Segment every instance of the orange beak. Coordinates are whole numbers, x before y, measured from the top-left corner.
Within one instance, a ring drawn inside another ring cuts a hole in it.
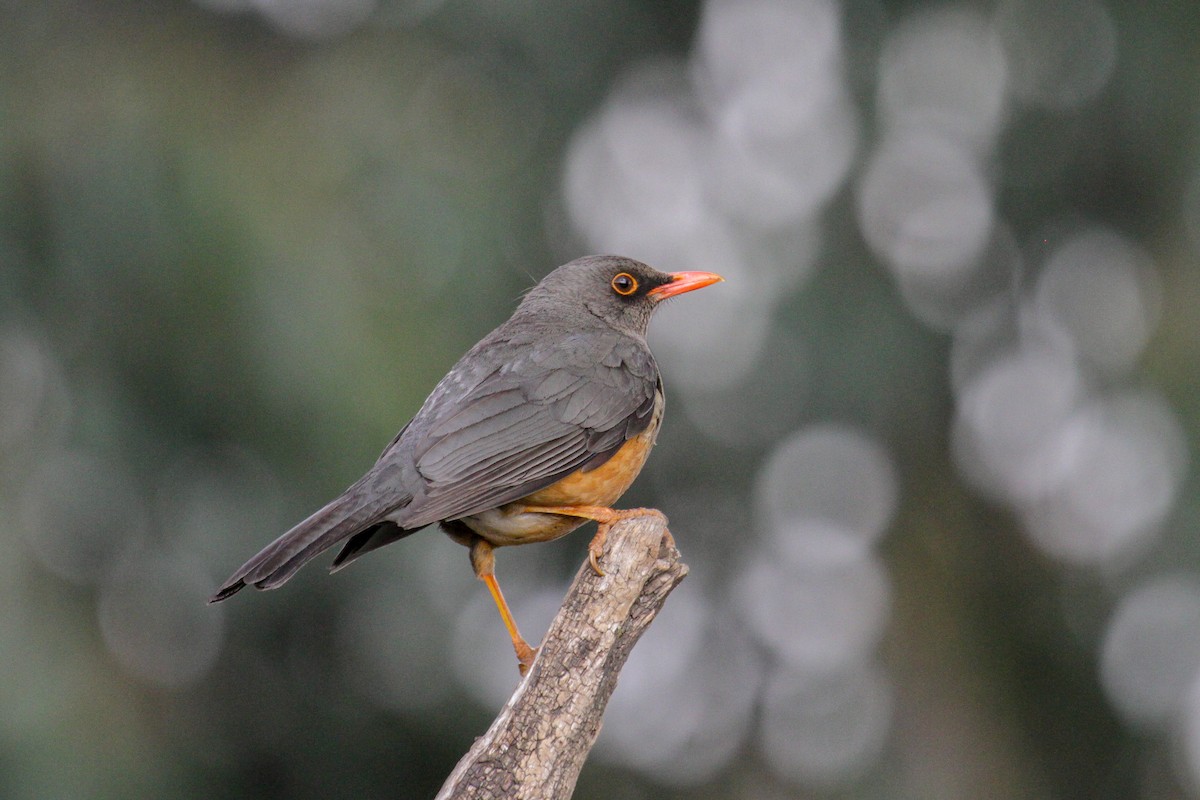
[[[699,271],[670,272],[671,282],[654,288],[647,293],[649,297],[659,301],[680,294],[705,287],[725,280],[719,275],[714,273]]]

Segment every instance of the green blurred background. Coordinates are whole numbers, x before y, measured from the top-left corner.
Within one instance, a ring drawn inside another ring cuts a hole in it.
[[[1200,796],[1200,516],[1194,461],[1200,417],[1200,115],[1200,7],[1190,3],[820,0],[520,0],[198,0],[194,2],[5,2],[0,50],[0,798],[429,798],[517,682],[505,632],[462,549],[431,529],[330,578],[315,564],[280,591],[205,606],[213,587],[254,551],[358,477],[462,352],[510,313],[522,291],[556,265],[589,252],[618,252],[666,269],[715,269],[729,282],[671,304],[651,330],[671,400],[655,458],[624,502],[663,507],[691,572],[629,662],[577,798],[1175,798]],[[586,536],[499,553],[499,574],[527,637],[540,638],[585,550]]]

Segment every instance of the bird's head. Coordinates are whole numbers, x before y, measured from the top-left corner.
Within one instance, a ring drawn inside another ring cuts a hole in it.
[[[636,260],[613,255],[594,255],[575,260],[557,268],[530,290],[522,304],[522,308],[535,313],[557,311],[579,306],[613,328],[633,335],[644,336],[654,310],[668,298],[722,281],[723,277],[711,272],[689,271],[669,273],[662,272]]]

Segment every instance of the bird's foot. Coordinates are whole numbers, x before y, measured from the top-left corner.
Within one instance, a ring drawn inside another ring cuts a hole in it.
[[[603,577],[605,574],[599,563],[603,553],[608,526],[607,524],[600,524],[596,533],[588,545],[588,558],[590,566],[596,575]]]
[[[618,510],[607,509],[610,513],[603,519],[597,518],[599,528],[588,546],[589,558],[589,563],[595,573],[600,577],[605,574],[599,563],[602,558],[608,530],[615,523],[622,520],[648,516],[653,516],[662,519],[665,526],[666,516],[660,510],[649,508],[634,508],[636,509]],[[673,547],[673,538],[669,540]],[[665,536],[670,537],[669,530]]]
[[[527,674],[533,663],[539,650],[529,646],[524,640],[514,641],[514,648],[517,656],[519,673],[523,677]]]
[[[608,529],[613,524],[619,521],[638,517],[651,516],[659,518],[666,524],[667,518],[660,510],[649,508],[640,508],[617,510],[606,507],[585,505],[575,506],[566,505],[553,506],[516,505],[513,509],[518,512],[530,512],[548,514],[556,514],[594,520],[598,523],[598,530],[588,546],[589,556],[589,564],[599,577],[605,574],[600,565]],[[674,541],[667,530],[666,535],[669,544],[673,547]]]

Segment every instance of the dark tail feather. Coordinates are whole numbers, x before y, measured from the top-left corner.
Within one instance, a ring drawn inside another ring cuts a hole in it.
[[[210,603],[222,601],[249,585],[265,590],[275,588],[287,581],[307,562],[335,544],[376,523],[381,515],[405,504],[384,503],[377,497],[372,498],[361,480],[338,497],[268,545],[234,573],[210,599]]]
[[[384,522],[362,531],[352,536],[341,549],[331,564],[330,573],[335,572],[343,568],[364,554],[399,540],[413,533],[416,529],[404,529],[391,522]]]

